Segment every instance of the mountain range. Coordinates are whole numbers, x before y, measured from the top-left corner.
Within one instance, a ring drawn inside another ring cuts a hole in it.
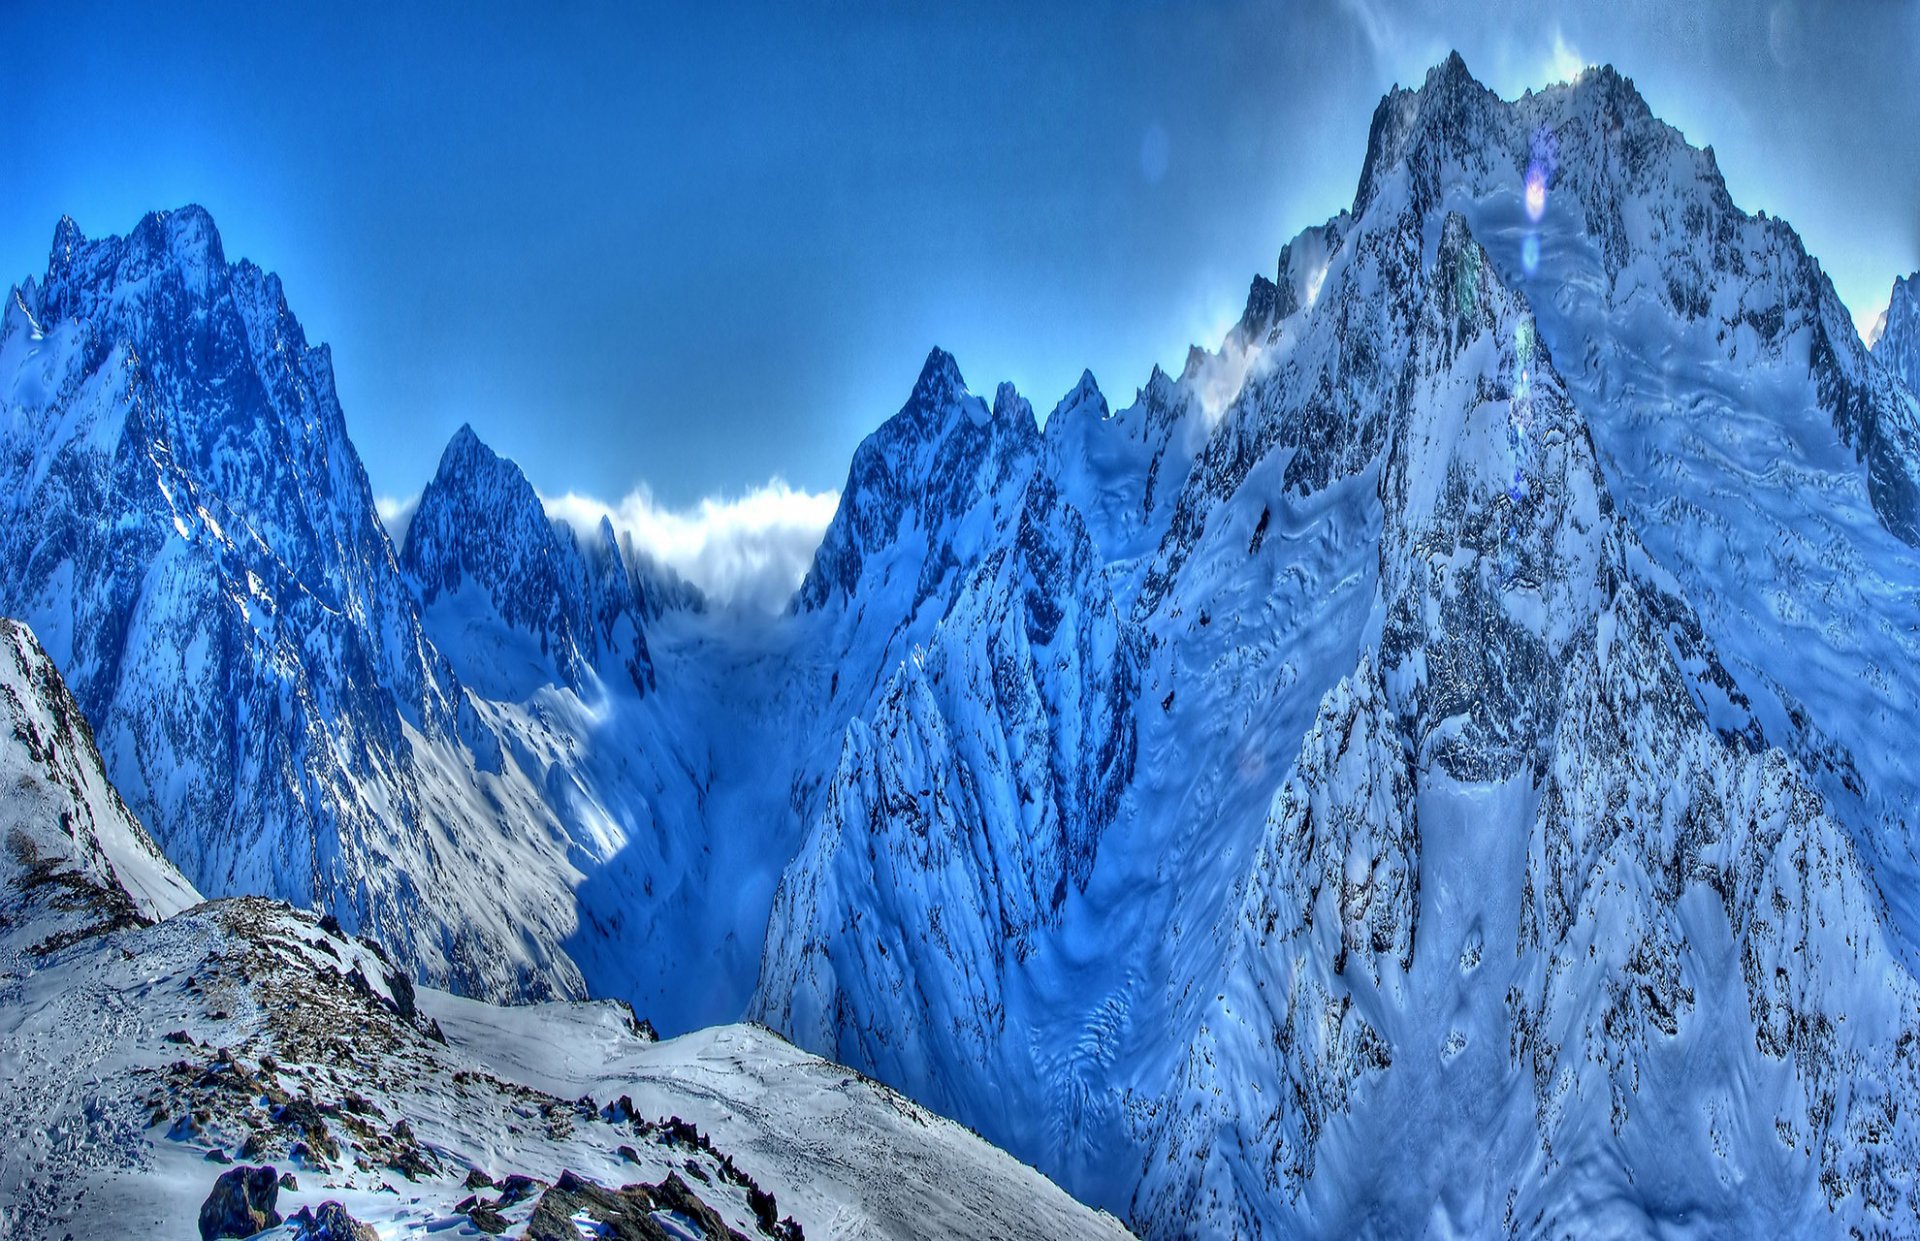
[[[900,409],[859,446],[821,546],[784,615],[753,622],[706,602],[608,521],[589,533],[552,518],[523,472],[462,427],[397,544],[381,523],[336,395],[328,349],[308,343],[276,278],[227,257],[204,210],[163,211],[104,241],[61,221],[45,275],[12,289],[0,322],[0,603],[20,664],[65,731],[21,744],[71,802],[19,872],[55,846],[110,914],[51,926],[10,956],[15,990],[62,969],[106,988],[107,954],[182,954],[197,937],[361,957],[366,993],[427,995],[390,1035],[449,1074],[485,1070],[558,1098],[573,1089],[514,1060],[526,1039],[574,1047],[625,1000],[695,1059],[786,1066],[749,1089],[779,1099],[831,1060],[879,1080],[860,1107],[932,1108],[1147,1236],[1920,1234],[1920,954],[1920,753],[1900,740],[1920,698],[1920,276],[1900,282],[1872,347],[1789,225],[1734,204],[1710,150],[1692,147],[1611,67],[1503,101],[1453,57],[1378,104],[1351,207],[1287,242],[1227,337],[1114,405],[1089,373],[1044,417],[1008,383],[981,397],[936,348]],[[1008,1194],[1015,1164],[931,1117],[937,1153]],[[834,1232],[793,1136],[741,1131]],[[1056,1232],[1096,1234],[1114,1222],[1039,1191]],[[593,1082],[653,1072],[638,1035]],[[382,1111],[436,1117],[441,1095],[393,1089]],[[436,1128],[448,1167],[493,1120]]]

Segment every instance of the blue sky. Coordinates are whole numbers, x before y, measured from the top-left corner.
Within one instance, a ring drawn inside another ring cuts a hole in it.
[[[670,515],[783,478],[801,494],[838,488],[857,440],[900,404],[931,344],[952,350],[976,391],[1011,378],[1044,412],[1087,366],[1122,404],[1156,361],[1177,365],[1190,341],[1215,342],[1287,237],[1350,201],[1375,101],[1458,46],[1478,77],[1509,97],[1589,62],[1613,61],[1695,143],[1713,143],[1737,201],[1790,219],[1861,316],[1883,305],[1893,277],[1920,266],[1920,2],[1542,5],[1333,0],[1317,3],[820,6],[475,5],[390,15],[351,5],[1,7],[0,71],[11,113],[0,141],[0,271],[14,280],[42,269],[55,220],[68,211],[90,235],[126,231],[146,210],[197,201],[213,211],[229,250],[279,272],[311,337],[333,343],[343,404],[377,492],[417,492],[461,421],[522,464],[543,492],[640,501]]]

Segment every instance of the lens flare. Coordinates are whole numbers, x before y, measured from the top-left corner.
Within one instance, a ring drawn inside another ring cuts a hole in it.
[[[1540,221],[1544,214],[1548,197],[1547,170],[1543,164],[1536,162],[1528,168],[1525,186],[1525,206],[1529,220],[1536,223]]]
[[[1530,232],[1525,236],[1522,244],[1521,255],[1522,262],[1525,273],[1530,276],[1536,273],[1540,258],[1540,242],[1537,234]]]
[[[1524,203],[1528,219],[1537,225],[1544,216],[1548,200],[1550,184],[1558,166],[1558,143],[1554,132],[1542,126],[1531,135],[1529,157],[1524,186]]]

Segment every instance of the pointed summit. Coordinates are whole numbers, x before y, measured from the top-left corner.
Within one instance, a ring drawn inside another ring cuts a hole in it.
[[[57,224],[50,249],[49,269],[71,261],[76,250],[85,246],[88,240],[71,215],[63,214]]]
[[[936,345],[929,352],[913,388],[910,402],[928,409],[938,409],[966,392],[965,382],[953,356]]]
[[[992,409],[992,416],[995,421],[1010,420],[1020,420],[1030,427],[1036,422],[1031,405],[1017,390],[1012,382],[1003,382],[998,385]]]
[[[1458,50],[1451,50],[1442,62],[1429,70],[1425,84],[1427,88],[1441,87],[1446,88],[1469,84],[1478,85]]]
[[[1429,72],[1419,90],[1393,89],[1377,106],[1370,128],[1368,148],[1352,211],[1356,221],[1365,214],[1387,176],[1406,163],[1416,149],[1434,148],[1439,156],[1485,144],[1493,127],[1493,111],[1502,104],[1496,95],[1475,79],[1456,50]],[[1423,207],[1438,188],[1428,183],[1435,171],[1424,168],[1425,178],[1415,180],[1416,203]]]
[[[1082,374],[1075,386],[1059,400],[1048,420],[1050,426],[1054,418],[1065,412],[1083,408],[1094,411],[1095,418],[1104,419],[1109,415],[1109,409],[1103,393],[1091,371],[1084,368]]]
[[[490,463],[499,460],[498,455],[482,441],[469,423],[463,422],[450,439],[443,451],[436,473],[440,475],[463,472],[472,464]]]
[[[641,693],[653,687],[653,672],[637,612],[638,598],[623,559],[617,553],[611,525],[603,521],[598,543],[583,550],[571,527],[554,521],[517,463],[496,453],[463,423],[444,450],[437,473],[422,495],[401,554],[401,566],[417,585],[429,634],[465,682],[494,697],[522,699],[544,684],[557,683],[583,690],[596,672],[609,684],[622,672]],[[462,601],[443,609],[435,606],[449,596]]]

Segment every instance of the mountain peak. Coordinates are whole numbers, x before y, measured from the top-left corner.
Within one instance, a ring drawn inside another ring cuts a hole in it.
[[[1030,426],[1034,423],[1034,415],[1030,403],[1020,395],[1013,383],[1004,380],[997,387],[991,415],[995,421],[1022,420]]]
[[[1279,286],[1263,275],[1256,273],[1252,280],[1243,314],[1235,329],[1244,343],[1251,343],[1261,339],[1284,316]]]
[[[1456,49],[1450,51],[1443,61],[1429,70],[1425,82],[1425,90],[1439,86],[1443,88],[1469,84],[1479,85],[1468,68],[1460,52]]]
[[[1106,416],[1106,404],[1103,393],[1090,369],[1084,369],[1074,388],[1062,397],[1055,407],[1054,413],[1086,405],[1097,403],[1102,417]]]
[[[498,454],[477,435],[470,423],[462,422],[444,449],[434,478],[429,484],[428,493],[443,491],[470,500],[483,497],[489,505],[510,504],[515,512],[544,512],[535,490],[515,462]]]
[[[223,244],[217,227],[210,213],[198,204],[188,204],[177,209],[148,213],[135,228],[133,238],[143,243],[157,254],[163,252],[176,262],[194,269],[217,269],[226,266]]]
[[[452,436],[443,452],[441,469],[445,470],[447,462],[480,455],[490,458],[497,456],[480,438],[468,422],[463,422]]]
[[[966,391],[965,382],[953,356],[939,346],[934,346],[929,353],[912,390],[913,401],[929,408],[937,408]]]
[[[1414,91],[1396,87],[1380,100],[1370,126],[1367,151],[1352,211],[1356,221],[1375,198],[1380,180],[1432,135],[1447,146],[1480,142],[1489,114],[1502,101],[1471,74],[1461,56],[1455,51],[1429,71],[1422,86]]]
[[[50,249],[49,268],[71,260],[74,249],[86,246],[87,238],[71,215],[63,214],[57,224]]]
[[[198,304],[226,289],[237,272],[228,265],[218,230],[206,209],[192,204],[177,209],[147,213],[126,235],[89,240],[69,214],[56,224],[43,285],[50,318],[91,317],[116,311],[123,300],[119,290],[137,289],[137,301],[183,294]],[[257,277],[272,297],[279,297],[278,283],[248,266],[247,279]]]
[[[1896,278],[1887,309],[1880,317],[1874,329],[1874,338],[1870,343],[1872,355],[1916,392],[1920,392],[1920,271],[1910,276]]]

